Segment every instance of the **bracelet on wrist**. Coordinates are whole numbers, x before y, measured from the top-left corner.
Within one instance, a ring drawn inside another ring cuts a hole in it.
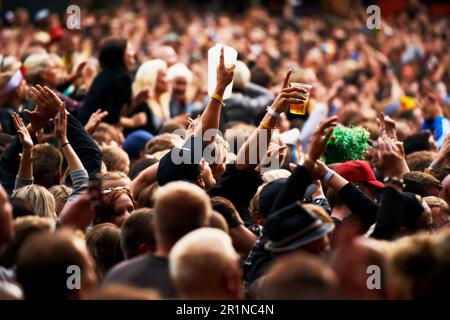
[[[405,188],[404,180],[397,177],[385,177],[383,180],[384,184],[392,184],[399,187],[403,189]]]
[[[277,112],[270,106],[269,105],[266,109],[267,112],[271,115],[277,118],[281,117],[280,116],[280,113]]]
[[[61,149],[70,144],[71,143],[67,142],[62,144],[60,146]]]
[[[224,105],[223,101],[223,97],[217,93],[215,91],[211,96],[211,98],[217,101],[223,105]]]
[[[334,175],[335,173],[336,172],[332,170],[328,170],[324,177],[323,178],[323,182],[324,186],[326,186],[330,183],[329,182]]]
[[[263,122],[260,122],[260,123],[259,127],[263,129],[272,130],[276,128],[271,126],[270,126]]]

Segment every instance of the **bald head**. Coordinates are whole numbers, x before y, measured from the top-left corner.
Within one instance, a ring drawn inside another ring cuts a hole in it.
[[[224,232],[218,229],[210,228],[201,228],[190,233],[183,237],[173,248],[169,257],[170,274],[176,288],[181,297],[187,299],[236,299],[241,298],[241,280],[238,265],[238,261],[239,257],[232,245],[231,238]]]
[[[23,244],[19,252],[17,263],[17,280],[23,286],[26,299],[76,299],[81,297],[83,293],[93,288],[96,281],[92,259],[89,255],[84,240],[75,235],[72,231],[62,229],[54,233],[44,232],[39,233],[32,236]],[[68,288],[70,276],[75,274],[77,266],[81,272],[80,277],[80,289],[76,288],[77,279],[69,283],[74,284],[74,288]]]
[[[168,252],[173,244],[186,234],[191,231],[204,226],[208,221],[212,211],[209,198],[205,191],[196,185],[182,181],[178,181],[169,183],[158,189],[155,193],[155,233],[157,245],[157,250],[161,250],[162,246]]]

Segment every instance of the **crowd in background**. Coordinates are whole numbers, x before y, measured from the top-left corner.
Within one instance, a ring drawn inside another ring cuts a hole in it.
[[[281,15],[271,15],[266,7],[252,6],[240,14],[228,14],[217,9],[183,5],[170,7],[149,1],[128,1],[112,9],[82,10],[79,30],[68,30],[63,14],[43,9],[33,14],[23,7],[6,14],[0,22],[0,297],[4,299],[124,299],[414,299],[446,296],[450,283],[450,107],[450,18],[431,15],[424,4],[411,0],[400,15],[382,18],[380,30],[368,29],[365,7],[357,4],[349,17],[309,15],[287,2]],[[208,96],[208,49],[219,43],[236,48],[239,58],[234,66],[219,63],[214,95]],[[68,266],[78,266],[81,271],[80,285],[68,287]],[[307,102],[306,115],[290,114],[290,105]],[[295,81],[313,85],[310,94],[289,84]],[[232,97],[222,101],[224,90],[233,81]],[[190,159],[189,163],[175,163],[175,155]],[[332,162],[326,154],[338,149]],[[380,275],[369,282],[370,270]],[[208,129],[218,133],[205,138]],[[201,155],[193,151],[200,144]]]

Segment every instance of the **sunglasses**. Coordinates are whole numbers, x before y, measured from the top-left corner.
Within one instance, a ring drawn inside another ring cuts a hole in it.
[[[112,192],[112,191],[119,190],[125,190],[130,191],[130,188],[125,186],[119,186],[115,187],[112,187],[101,191],[102,194],[108,194]]]

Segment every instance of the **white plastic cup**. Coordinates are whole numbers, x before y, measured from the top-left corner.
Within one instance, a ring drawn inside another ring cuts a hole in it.
[[[220,56],[221,48],[224,47],[224,60],[225,66],[229,66],[235,64],[237,60],[238,53],[234,48],[220,44],[216,44],[216,45],[208,50],[208,93],[210,97],[213,94],[215,89],[217,80],[216,75],[217,68],[220,62]],[[232,92],[233,80],[226,88],[222,99],[226,99],[230,97]]]

